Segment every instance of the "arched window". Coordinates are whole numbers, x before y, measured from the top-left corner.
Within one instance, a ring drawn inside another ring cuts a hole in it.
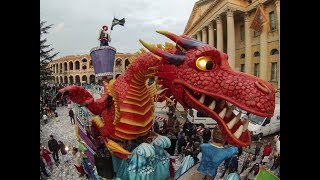
[[[257,50],[254,54],[254,57],[260,57],[260,54]]]
[[[77,61],[75,63],[75,69],[78,70],[80,69],[80,63],[81,62]]]
[[[58,73],[62,73],[62,63],[60,63],[59,68],[60,72]]]
[[[72,85],[74,82],[73,76],[69,76],[69,83]]]
[[[87,82],[87,77],[88,76],[84,75],[82,77],[82,82],[83,82],[87,83],[88,81]]]
[[[82,69],[85,70],[87,69],[87,59],[83,58],[85,59],[82,59]]]
[[[125,69],[127,69],[127,65],[128,67],[130,63],[128,59],[125,59]]]
[[[76,84],[80,84],[80,77],[81,76],[77,75],[75,77],[75,82]]]
[[[61,85],[63,83],[63,79],[61,75],[60,77],[60,81]]]
[[[90,84],[93,83],[91,84],[95,84],[95,75],[90,75],[89,80],[90,78]]]
[[[115,66],[117,67],[122,66],[122,61],[119,57],[116,61]]]
[[[64,71],[67,71],[67,62],[64,62]]]
[[[73,70],[73,62],[71,62],[73,61],[69,62],[69,70]]]
[[[68,79],[66,75],[64,78],[64,83],[67,84],[68,84]]]
[[[245,54],[241,54],[240,58],[243,59],[245,58]]]
[[[270,53],[270,55],[274,55],[279,54],[279,51],[276,49],[272,49]]]

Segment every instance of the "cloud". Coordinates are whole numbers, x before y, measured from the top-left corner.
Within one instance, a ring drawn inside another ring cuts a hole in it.
[[[139,38],[151,43],[158,43],[171,42],[167,38],[154,32],[157,30],[166,30],[178,34],[182,34],[195,2],[199,0],[163,0],[159,1],[141,0],[94,0],[96,1],[88,0],[40,0],[40,8],[41,20],[45,21],[49,24],[55,24],[48,36],[49,42],[56,51],[60,52],[57,58],[76,53],[81,53],[88,54],[91,48],[98,46],[99,42],[97,40],[98,33],[102,25],[108,25],[110,30],[113,17],[120,18],[125,18],[126,22],[124,26],[115,26],[111,34],[112,41],[110,45],[116,48],[117,52],[128,53],[133,53],[139,50],[142,46],[139,42]]]
[[[62,22],[60,23],[59,23],[52,28],[52,33],[57,33],[62,32],[65,28],[65,24],[66,23]]]

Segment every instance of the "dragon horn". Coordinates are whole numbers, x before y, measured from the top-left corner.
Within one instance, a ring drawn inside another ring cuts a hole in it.
[[[182,55],[171,54],[162,50],[151,44],[145,42],[140,39],[141,40],[139,40],[142,45],[150,51],[155,54],[167,60],[171,63],[177,65],[177,64],[181,64],[184,60],[185,57]]]
[[[163,35],[167,37],[186,50],[192,49],[196,48],[196,49],[204,45],[207,45],[202,42],[196,40],[188,37],[186,36],[178,36],[172,33],[167,31],[157,30],[156,32]]]

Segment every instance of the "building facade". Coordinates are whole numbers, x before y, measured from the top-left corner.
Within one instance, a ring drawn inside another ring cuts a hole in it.
[[[228,54],[228,62],[233,69],[251,74],[261,78],[271,83],[276,89],[280,90],[280,6],[280,0],[198,0],[195,4],[183,33],[203,42],[207,43]],[[261,31],[258,32],[250,28],[250,26],[253,20],[258,7],[260,7],[266,16],[267,22],[263,24]]]
[[[90,55],[84,54],[86,55],[72,55],[63,57],[52,61],[49,64],[50,69],[53,71],[54,80],[52,80],[53,83],[70,84],[77,84],[86,83],[91,84],[91,83],[95,84],[98,80],[95,76],[95,73],[93,68],[92,61]],[[115,57],[114,70],[114,78],[118,77],[119,75],[123,73],[129,64],[130,64],[129,59],[133,54],[116,53]]]

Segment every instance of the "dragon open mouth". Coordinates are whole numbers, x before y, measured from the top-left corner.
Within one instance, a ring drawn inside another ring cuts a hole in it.
[[[209,96],[198,92],[193,91],[189,89],[185,90],[186,96],[186,103],[192,108],[204,113],[215,120],[219,125],[222,132],[225,136],[228,143],[239,146],[248,146],[251,141],[250,133],[247,129],[249,122],[248,120],[241,120],[241,113],[235,115],[233,112],[236,106],[233,105],[227,101],[221,98]]]
[[[200,112],[204,113],[215,120],[218,124],[227,142],[232,145],[244,147],[245,146],[249,146],[251,142],[251,138],[250,133],[247,129],[249,124],[249,120],[241,120],[241,113],[234,114],[235,105],[226,100],[227,98],[220,97],[213,95],[209,92],[205,94],[203,90],[198,90],[195,88],[189,86],[183,82],[175,81],[175,83],[179,84],[184,86],[185,96],[184,100],[186,105],[187,105],[191,108],[193,108]]]

